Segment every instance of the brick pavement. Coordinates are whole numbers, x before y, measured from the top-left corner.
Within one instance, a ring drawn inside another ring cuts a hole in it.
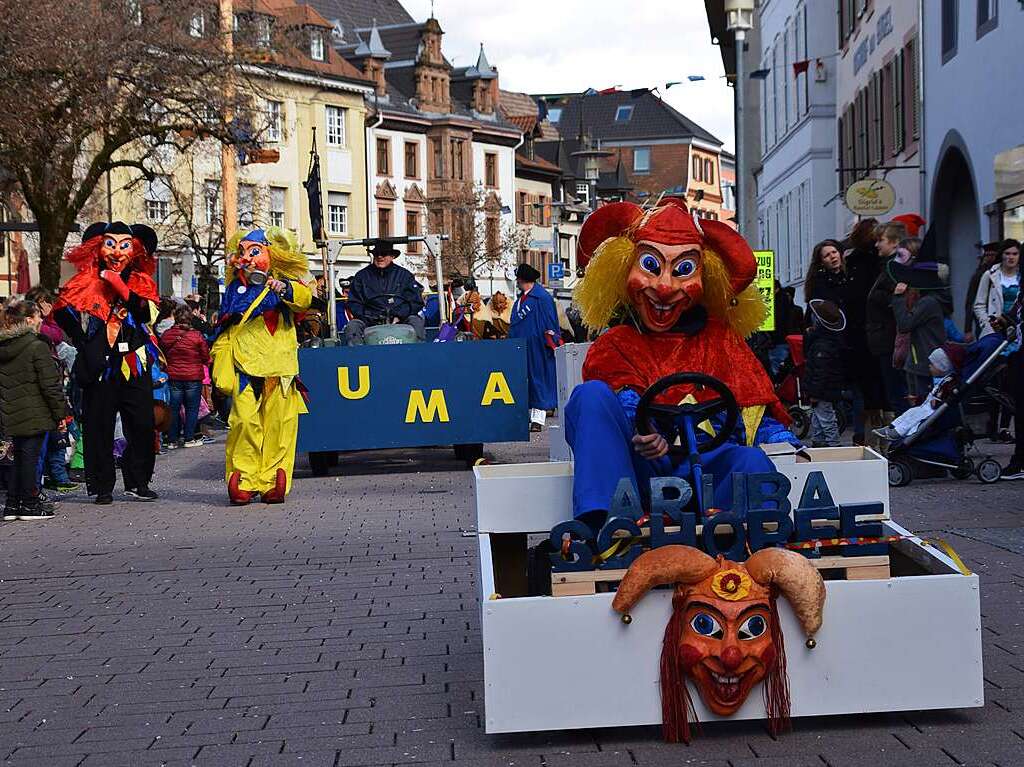
[[[946,537],[981,575],[987,697],[985,709],[799,720],[792,734],[773,740],[758,723],[735,722],[708,726],[693,746],[665,746],[654,727],[492,737],[484,734],[475,540],[459,532],[473,524],[472,479],[444,450],[348,455],[332,478],[300,477],[288,506],[237,510],[224,504],[220,446],[180,451],[160,459],[155,486],[164,499],[155,504],[118,503],[98,508],[79,498],[63,503],[59,519],[46,524],[9,523],[0,529],[0,758],[5,764],[64,765],[331,765],[431,765],[590,767],[706,765],[710,767],[896,767],[1024,764],[1024,554],[1013,542],[1024,530],[1020,483],[985,488],[975,483],[920,482],[893,494],[898,520],[917,532],[959,529]],[[542,460],[547,446],[543,434],[529,445],[500,445],[494,452],[498,461]],[[1007,530],[1006,541],[991,535],[993,529]]]

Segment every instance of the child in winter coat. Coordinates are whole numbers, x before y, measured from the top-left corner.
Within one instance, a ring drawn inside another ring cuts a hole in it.
[[[843,311],[833,302],[814,298],[808,305],[811,323],[805,334],[804,341],[805,370],[802,382],[802,388],[813,404],[812,419],[812,447],[834,447],[839,445],[839,434],[835,405],[841,398],[845,383],[844,368],[846,346],[843,337],[846,321]]]
[[[13,443],[14,460],[4,512],[4,520],[44,520],[54,517],[54,504],[41,494],[37,474],[37,466],[46,435],[54,431],[65,416],[65,402],[59,374],[48,344],[39,334],[43,319],[39,306],[30,300],[10,304],[4,311],[3,327],[0,331],[0,422],[3,432]]]

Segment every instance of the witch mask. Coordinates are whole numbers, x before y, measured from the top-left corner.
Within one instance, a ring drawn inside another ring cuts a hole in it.
[[[262,230],[257,230],[245,236],[240,242],[236,250],[231,256],[230,264],[236,271],[244,283],[257,285],[265,282],[269,271],[271,258],[269,242]]]
[[[808,648],[814,646],[813,634],[821,627],[826,587],[817,570],[800,554],[779,548],[760,550],[743,564],[709,556],[695,548],[671,544],[642,554],[630,567],[620,585],[612,605],[628,621],[629,611],[652,587],[675,584],[672,615],[665,633],[661,661],[661,688],[664,738],[669,742],[690,741],[690,721],[696,718],[685,682],[693,683],[706,707],[718,716],[732,716],[744,703],[753,689],[763,682],[763,696],[771,730],[778,733],[788,726],[790,707],[785,650],[776,603],[777,594],[782,594],[790,603],[806,635]]]
[[[131,233],[122,234],[113,233],[104,235],[100,247],[100,258],[104,268],[120,273],[127,267],[135,255],[133,237]]]

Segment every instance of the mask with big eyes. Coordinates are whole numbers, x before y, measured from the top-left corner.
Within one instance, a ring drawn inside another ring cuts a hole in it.
[[[254,272],[260,272],[265,273],[269,271],[270,263],[270,254],[268,245],[258,242],[243,240],[239,244],[231,259],[231,266],[235,269],[243,283],[248,284],[250,275]]]
[[[100,255],[101,261],[105,268],[119,273],[126,268],[134,254],[133,237],[129,234],[109,234],[104,236],[100,248]]]
[[[656,332],[667,332],[676,324],[683,313],[699,303],[703,295],[701,253],[700,249],[690,245],[679,245],[673,246],[641,241],[637,246],[637,256],[627,278],[627,292],[631,303],[638,313],[642,322],[647,329]]]
[[[686,675],[693,680],[704,703],[718,716],[729,716],[740,708],[753,688],[764,679],[777,657],[770,630],[771,613],[768,603],[759,601],[718,601],[714,603],[691,600],[686,606],[678,651]]]

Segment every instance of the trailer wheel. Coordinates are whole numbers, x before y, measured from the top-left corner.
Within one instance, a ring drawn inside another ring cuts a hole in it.
[[[965,480],[971,477],[975,472],[976,468],[972,459],[966,456],[960,463],[957,468],[950,470],[950,474],[957,480]]]
[[[899,459],[890,459],[888,467],[888,480],[890,487],[903,487],[909,485],[913,478],[913,473],[911,465],[906,461]]]
[[[982,483],[989,484],[997,482],[1001,475],[1001,465],[993,459],[989,458],[983,461],[978,465],[977,472],[977,477]]]
[[[479,459],[483,458],[483,443],[474,443],[472,444],[454,445],[453,449],[456,459],[463,461],[468,468],[472,468],[476,464]]]
[[[314,477],[323,477],[328,476],[331,467],[338,465],[338,455],[336,451],[327,451],[325,452],[312,452],[308,454],[311,471]]]

